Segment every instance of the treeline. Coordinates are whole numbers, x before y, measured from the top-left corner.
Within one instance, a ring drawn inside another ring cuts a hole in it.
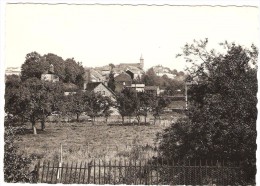
[[[78,121],[81,114],[85,113],[92,118],[93,125],[95,122],[95,118],[101,116],[105,117],[107,119],[112,113],[111,108],[117,108],[122,117],[122,122],[124,125],[124,117],[135,117],[140,125],[140,119],[142,116],[146,119],[148,112],[152,112],[155,120],[159,118],[162,112],[163,108],[167,106],[169,102],[166,98],[159,97],[142,92],[139,93],[130,89],[125,89],[120,93],[116,95],[112,101],[110,97],[105,97],[100,94],[83,90],[79,90],[68,95],[64,95],[63,84],[62,82],[58,82],[54,83],[41,80],[35,77],[31,77],[23,81],[17,76],[13,75],[6,78],[5,106],[5,111],[8,115],[16,118],[19,123],[30,122],[32,125],[33,133],[37,135],[36,126],[37,121],[41,123],[41,129],[44,130],[46,118],[51,115],[52,112],[56,111],[62,114],[61,115],[69,117],[76,116]]]
[[[67,84],[72,83],[78,85],[79,88],[83,82],[83,76],[84,70],[81,64],[72,59],[63,60],[62,58],[54,54],[49,54],[42,56],[35,52],[33,52],[26,55],[26,59],[22,66],[21,76],[11,75],[6,77],[5,102],[5,113],[10,117],[16,118],[18,122],[22,123],[29,122],[32,124],[33,133],[37,135],[36,126],[37,121],[41,123],[41,129],[44,130],[46,119],[52,112],[56,111],[67,117],[76,116],[78,122],[81,114],[84,113],[91,117],[94,125],[95,121],[95,118],[101,116],[105,117],[106,119],[112,114],[111,107],[117,108],[122,117],[122,123],[124,123],[124,118],[128,116],[136,118],[139,124],[142,116],[146,119],[148,112],[152,112],[155,120],[160,116],[164,107],[170,102],[164,98],[144,93],[139,93],[129,89],[125,89],[114,97],[112,102],[110,97],[105,97],[99,94],[78,88],[76,91],[75,89],[68,95],[63,94],[68,88]],[[44,73],[53,73],[59,76],[60,81],[56,82],[41,80],[41,75]],[[50,65],[52,64],[54,72],[50,72]]]
[[[134,80],[134,83],[142,83],[146,85],[147,86],[159,86],[161,90],[162,88],[164,91],[164,93],[162,94],[168,95],[183,94],[185,89],[185,80],[187,76],[184,72],[180,71],[179,72],[175,69],[173,70],[168,70],[174,75],[176,75],[174,79],[169,78],[167,75],[159,76],[157,76],[153,68],[150,68],[140,78],[136,80]]]
[[[25,62],[22,64],[21,69],[21,80],[24,81],[27,79],[34,77],[41,79],[41,75],[44,73],[48,73],[50,68],[51,63],[53,65],[54,71],[53,73],[59,77],[60,81],[64,82],[65,83],[72,83],[82,88],[83,87],[84,79],[84,69],[81,63],[82,62],[76,62],[74,58],[69,58],[65,60],[64,60],[59,56],[55,54],[49,53],[45,55],[41,56],[39,53],[35,52],[30,52],[32,53],[27,54],[25,58]]]

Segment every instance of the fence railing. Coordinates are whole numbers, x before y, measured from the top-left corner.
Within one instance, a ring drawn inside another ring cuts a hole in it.
[[[243,178],[240,176],[241,170],[240,166],[217,162],[210,165],[206,162],[185,163],[163,161],[112,161],[92,160],[84,163],[66,163],[60,164],[57,162],[39,162],[35,167],[35,182],[44,183],[57,183],[70,184],[74,183],[83,184],[124,184],[147,185],[156,185],[160,184],[175,185],[206,185],[210,184],[225,185],[243,184]]]

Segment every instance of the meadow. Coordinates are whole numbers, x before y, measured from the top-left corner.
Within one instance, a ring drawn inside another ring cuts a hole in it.
[[[176,119],[182,116],[176,113],[172,114],[163,115],[161,122],[157,121],[154,125],[152,121],[149,125],[119,125],[121,124],[114,125],[110,125],[98,119],[93,126],[91,122],[83,121],[85,122],[47,122],[45,131],[40,131],[40,123],[38,126],[37,135],[32,134],[30,122],[26,125],[24,134],[20,134],[19,136],[21,140],[16,142],[18,143],[20,153],[26,156],[33,154],[40,158],[43,161],[58,161],[60,158],[61,144],[62,146],[62,156],[63,162],[83,162],[93,158],[105,160],[116,159],[146,159],[153,156],[156,156],[156,134],[162,131],[173,122],[173,118]]]

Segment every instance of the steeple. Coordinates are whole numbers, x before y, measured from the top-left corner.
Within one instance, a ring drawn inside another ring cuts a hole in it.
[[[141,53],[140,62],[140,66],[142,70],[144,66],[144,60],[142,56],[142,55]]]

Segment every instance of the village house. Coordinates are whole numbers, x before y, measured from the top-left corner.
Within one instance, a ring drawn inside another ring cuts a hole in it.
[[[85,68],[85,76],[84,74],[85,85],[89,82],[102,82],[105,84],[106,84],[109,78],[109,75],[112,71],[113,73],[115,78],[123,72],[125,72],[129,74],[132,80],[136,79],[136,80],[141,78],[141,77],[144,73],[143,67],[144,65],[144,60],[141,55],[140,62],[138,63],[121,63],[112,67],[111,65],[106,65],[101,67],[89,68]]]
[[[176,75],[175,73],[174,75],[168,67],[164,67],[161,65],[156,65],[158,66],[154,66],[153,69],[156,75],[160,77],[164,76],[165,74],[168,78],[172,79],[175,79]]]
[[[42,74],[41,76],[41,80],[45,81],[54,82],[52,83],[59,82],[59,78],[58,76],[54,74],[54,68],[53,64],[51,64],[49,70]]]
[[[136,91],[137,92],[144,92],[145,84],[130,84],[132,85],[128,87]]]
[[[124,72],[123,72],[114,78],[115,80],[115,92],[120,92],[126,87],[128,87],[132,85],[132,79],[130,75]]]
[[[112,101],[116,101],[116,96],[114,92],[103,83],[101,82],[89,82],[87,85],[85,90],[99,94],[103,96],[109,97]]]

